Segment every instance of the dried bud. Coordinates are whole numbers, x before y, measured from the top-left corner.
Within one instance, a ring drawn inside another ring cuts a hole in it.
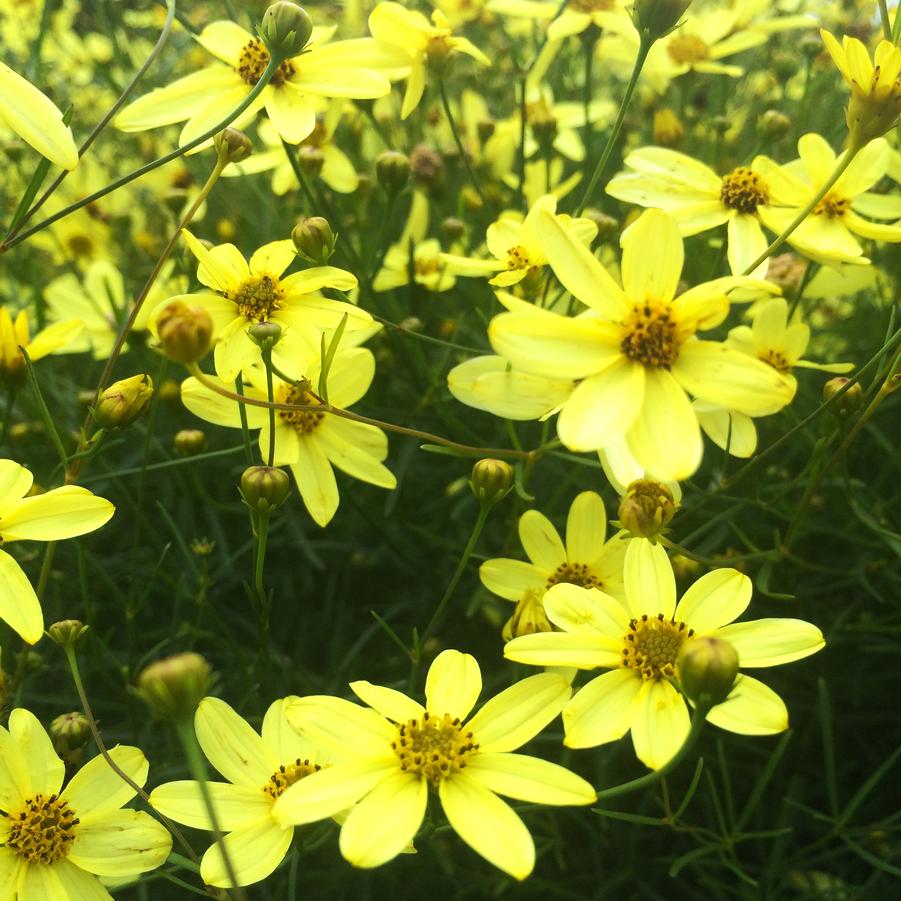
[[[174,440],[174,446],[176,454],[182,457],[192,457],[204,451],[207,444],[207,439],[205,434],[202,430],[196,429],[183,429],[176,434]]]
[[[290,480],[288,474],[282,469],[276,467],[262,466],[254,466],[246,469],[242,474],[240,482],[240,493],[245,503],[254,510],[262,514],[266,514],[274,511],[284,502],[290,492]]]
[[[192,717],[201,699],[207,694],[211,680],[210,666],[200,654],[190,652],[167,657],[148,666],[139,674],[137,682],[137,692],[160,717],[186,720]]]
[[[656,40],[666,35],[676,27],[683,15],[691,4],[692,0],[636,0],[632,9],[632,16],[633,22],[640,35]]]
[[[253,144],[245,133],[233,127],[228,127],[214,136],[214,144],[219,155],[227,163],[237,163],[249,157],[253,151]]]
[[[711,637],[687,639],[680,649],[677,659],[677,665],[681,690],[688,698],[697,703],[720,704],[727,698],[733,688],[739,667],[739,657],[734,647],[727,641]]]
[[[147,411],[153,394],[153,384],[149,375],[143,374],[115,382],[101,394],[92,410],[93,416],[102,429],[109,430],[128,426]]]
[[[671,148],[677,146],[683,139],[685,130],[681,121],[673,110],[669,108],[663,108],[654,112],[653,123],[653,140],[656,145]]]
[[[672,519],[676,511],[676,505],[671,490],[664,484],[648,479],[639,479],[629,484],[620,502],[618,515],[622,526],[638,537],[653,538],[660,534]]]
[[[502,500],[511,489],[513,482],[513,470],[509,464],[501,460],[486,458],[476,462],[471,472],[470,487],[480,504],[492,506]]]
[[[283,331],[281,327],[278,323],[270,321],[263,321],[252,324],[249,328],[247,333],[251,340],[263,350],[268,351],[272,349],[282,337]]]
[[[57,622],[51,625],[47,630],[48,637],[62,647],[73,646],[82,637],[89,627],[77,620],[71,619]]]
[[[863,403],[863,391],[860,383],[856,382],[845,392],[829,405],[828,409],[839,419],[844,419],[860,409]],[[831,401],[850,380],[846,377],[837,376],[830,379],[823,386],[823,402]]]
[[[89,721],[85,715],[79,711],[59,715],[51,722],[48,732],[54,748],[58,755],[64,759],[70,756],[72,752],[82,748],[89,739],[91,734]]]
[[[411,169],[411,160],[401,152],[389,150],[381,154],[376,161],[376,175],[380,185],[389,195],[395,195],[406,187],[410,177]]]
[[[174,361],[187,365],[195,363],[204,357],[209,348],[213,330],[213,324],[209,313],[201,306],[191,306],[181,301],[174,301],[164,307],[162,311],[155,316],[155,330],[167,357]]]
[[[292,240],[299,256],[306,261],[318,265],[326,265],[335,251],[336,238],[328,221],[324,217],[315,216],[300,219],[292,231]]]
[[[508,641],[515,637],[540,632],[552,631],[552,626],[546,615],[542,598],[543,592],[534,588],[528,588],[517,603],[513,614],[504,626],[502,632],[503,641]]]
[[[309,41],[313,30],[313,23],[307,12],[300,6],[287,0],[280,0],[267,8],[262,17],[259,32],[271,55],[283,59],[299,55]]]
[[[427,188],[437,187],[443,181],[444,173],[444,162],[440,153],[425,144],[419,144],[413,149],[410,159],[410,172],[415,181]]]
[[[792,122],[790,118],[778,110],[770,109],[763,112],[758,119],[757,127],[760,134],[764,137],[774,140],[778,140],[789,132],[792,127]]]

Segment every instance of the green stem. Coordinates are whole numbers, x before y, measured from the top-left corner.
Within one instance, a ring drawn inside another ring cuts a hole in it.
[[[892,29],[886,0],[878,0],[878,4],[883,34],[884,38],[891,43],[894,43]],[[900,14],[896,11],[896,17]]]
[[[575,212],[576,217],[580,215],[592,196],[612,153],[620,132],[638,80],[649,52],[656,39],[642,35],[632,73],[624,95],[614,124],[601,157],[596,166],[590,182]]]
[[[267,395],[270,406],[268,411],[269,415],[269,445],[267,459],[267,464],[270,468],[274,466],[274,457],[276,434],[276,412],[274,406],[274,395],[273,372],[272,355],[270,346],[266,346],[263,350],[262,357],[266,373],[267,391]],[[242,411],[246,414],[242,405]]]
[[[443,75],[439,75],[438,81],[440,97],[445,115],[452,132],[460,157],[466,169],[469,178],[483,205],[487,206],[487,200],[483,192],[464,146],[451,110],[446,91]]]
[[[246,464],[248,467],[253,465],[253,450],[245,404],[241,374],[239,373],[235,381],[235,392],[234,397],[238,402],[243,444]]]
[[[11,382],[7,389],[7,401],[4,413],[2,425],[2,432],[0,432],[0,444],[5,444],[8,434],[19,386],[16,382]]]
[[[45,593],[47,584],[51,570],[56,548],[56,541],[49,541],[45,546],[43,558],[35,593],[39,600],[43,601],[45,597]]]
[[[760,551],[739,555],[731,555],[727,558],[717,559],[704,556],[692,551],[677,543],[663,536],[658,536],[657,540],[666,547],[694,561],[710,567],[720,567],[724,565],[760,559],[771,559],[775,556],[772,551]]]
[[[588,168],[590,157],[589,149],[591,141],[592,127],[589,114],[591,99],[592,76],[593,62],[598,32],[594,25],[590,25],[583,34],[582,39],[584,58],[583,91],[582,100],[584,120],[583,129],[583,143],[585,151],[585,157],[583,162],[584,170],[583,177],[588,178]],[[548,192],[550,192],[550,185],[548,185]]]
[[[787,319],[790,322],[803,297],[805,291],[812,280],[814,275],[820,269],[820,264],[809,260],[806,266],[800,283],[793,296],[789,307]]]
[[[269,594],[264,587],[264,576],[265,558],[268,540],[269,513],[255,513],[254,520],[255,554],[254,573],[254,589],[257,595],[260,608],[260,620],[261,650],[265,653],[268,643],[271,604]]]

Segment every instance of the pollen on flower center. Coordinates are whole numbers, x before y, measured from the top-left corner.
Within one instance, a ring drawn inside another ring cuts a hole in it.
[[[774,350],[770,350],[765,353],[758,356],[760,360],[772,366],[780,372],[790,372],[792,367],[787,358],[780,352]]]
[[[318,771],[322,768],[318,765],[314,764],[309,760],[297,758],[293,763],[281,765],[277,771],[270,776],[269,780],[263,787],[262,791],[274,799],[278,798],[287,788],[306,776]]]
[[[296,411],[278,410],[278,416],[287,424],[291,426],[300,434],[307,434],[312,432],[319,426],[326,413],[312,410],[307,411],[301,410]],[[276,397],[277,402],[287,404],[310,405],[318,405],[322,402],[312,395],[310,382],[304,380],[298,386],[288,385],[283,385],[279,390]]]
[[[759,175],[746,167],[739,167],[722,179],[720,199],[725,206],[743,213],[754,213],[759,205],[765,205],[769,200],[769,193],[767,185]]]
[[[550,575],[547,581],[547,587],[560,583],[569,583],[585,588],[602,588],[602,583],[586,564],[566,561],[558,566],[556,570]]]
[[[690,637],[695,633],[683,622],[677,623],[666,619],[662,613],[653,618],[643,614],[641,618],[631,620],[628,633],[624,636],[623,659],[622,666],[637,669],[645,680],[664,678],[670,679],[677,675],[676,660],[681,646],[685,639]]]
[[[682,64],[691,64],[709,59],[709,46],[700,38],[693,35],[676,36],[668,42],[666,48],[669,55],[674,62]]]
[[[533,265],[527,252],[521,245],[515,245],[507,250],[507,270],[516,270],[532,268]]]
[[[453,718],[448,714],[438,717],[426,711],[421,718],[414,718],[398,726],[398,736],[391,746],[400,760],[402,770],[420,773],[436,787],[442,779],[465,768],[467,759],[478,750],[478,744],[474,743],[472,732],[464,732],[459,718]]]
[[[630,359],[649,367],[669,369],[678,357],[679,344],[676,325],[668,305],[656,306],[646,305],[635,306],[624,322],[625,333],[620,346],[624,355]]]
[[[825,215],[831,219],[840,217],[846,213],[850,207],[850,200],[833,193],[828,193],[817,205],[813,211],[813,215]]]
[[[240,51],[236,69],[241,78],[248,84],[252,86],[257,84],[269,62],[270,56],[262,40],[258,38],[252,38]],[[291,60],[286,59],[279,65],[271,79],[270,84],[278,86],[282,84],[296,72],[295,68]]]
[[[614,0],[571,0],[567,7],[571,11],[579,13],[588,14],[598,11],[607,11],[612,9],[614,5]]]
[[[225,294],[228,298],[236,303],[240,314],[255,322],[268,321],[273,313],[279,310],[283,307],[284,292],[281,288],[277,277],[268,275],[258,276],[244,281],[236,292]]]
[[[438,272],[442,265],[439,257],[428,257],[416,256],[414,259],[414,271],[416,275],[423,276],[429,275]]]
[[[7,814],[8,830],[5,845],[29,863],[52,864],[67,856],[69,848],[75,837],[75,828],[80,822],[66,801],[53,794],[46,798],[40,793],[27,800],[20,812]]]

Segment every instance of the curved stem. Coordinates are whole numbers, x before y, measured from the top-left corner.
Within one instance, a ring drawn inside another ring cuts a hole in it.
[[[439,75],[438,81],[440,97],[445,115],[452,132],[458,151],[466,169],[470,180],[483,205],[487,205],[487,200],[480,185],[463,144],[449,104],[443,76]]]

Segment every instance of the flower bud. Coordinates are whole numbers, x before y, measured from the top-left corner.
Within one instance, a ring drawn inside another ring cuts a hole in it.
[[[620,523],[635,536],[653,538],[660,534],[672,519],[676,511],[676,505],[671,490],[664,484],[648,479],[638,479],[629,484],[624,495],[621,499],[618,512]]]
[[[722,703],[729,695],[735,682],[739,666],[739,658],[735,649],[729,642],[711,637],[687,639],[680,649],[677,659],[677,665],[681,690],[688,698],[697,703],[704,701],[713,704]]]
[[[207,444],[207,439],[205,434],[202,430],[196,429],[183,429],[176,434],[174,440],[174,447],[177,455],[183,457],[192,457],[204,451]]]
[[[292,240],[299,256],[306,261],[316,265],[326,265],[335,251],[336,238],[329,223],[325,218],[318,216],[304,218],[298,221],[292,232]]]
[[[48,730],[54,749],[61,758],[65,759],[75,751],[83,747],[89,739],[91,734],[89,721],[85,715],[79,711],[59,715],[52,721]]]
[[[543,592],[533,588],[528,588],[517,603],[513,614],[504,626],[502,632],[503,641],[508,641],[515,637],[540,632],[552,631],[552,626],[546,614],[542,598]]]
[[[411,171],[411,160],[401,152],[389,150],[381,154],[376,161],[376,175],[380,185],[389,195],[395,195],[404,189],[408,183]]]
[[[103,391],[92,410],[93,416],[102,429],[109,430],[128,426],[147,411],[153,394],[153,384],[149,375],[143,374],[118,381]]]
[[[655,40],[664,36],[675,28],[683,15],[691,4],[692,0],[636,0],[632,9],[632,17],[634,25],[641,35],[645,35]]]
[[[325,163],[325,157],[322,151],[319,147],[308,145],[301,145],[297,150],[297,157],[299,165],[305,174],[311,177],[319,176]]]
[[[276,345],[281,338],[283,331],[281,327],[278,323],[270,321],[263,321],[252,324],[249,328],[247,333],[251,340],[262,349],[267,351]]]
[[[460,219],[456,217],[447,217],[441,222],[440,229],[442,235],[449,244],[459,240],[465,235],[466,229],[465,223]]]
[[[262,17],[259,32],[271,55],[283,59],[299,55],[309,41],[313,30],[312,20],[304,8],[287,0],[280,0],[267,8]]]
[[[513,482],[513,469],[507,462],[500,460],[487,458],[478,461],[474,464],[471,475],[470,486],[480,504],[492,506],[502,500],[511,489]]]
[[[290,480],[288,474],[282,469],[276,467],[262,466],[254,466],[246,469],[242,474],[240,481],[240,493],[245,503],[254,510],[262,514],[270,513],[279,507],[286,499],[290,490]]]
[[[837,419],[844,419],[860,409],[863,403],[863,390],[859,382],[856,382],[846,391],[827,407]],[[850,380],[846,377],[837,376],[830,379],[823,385],[823,401],[829,403]]]
[[[591,220],[597,227],[597,236],[596,240],[600,243],[605,243],[619,236],[621,228],[620,222],[614,217],[592,207],[587,207],[582,214],[583,217]]]
[[[83,635],[89,627],[77,620],[72,619],[55,622],[47,630],[48,637],[62,647],[69,646],[73,646]]]
[[[176,719],[187,719],[192,717],[200,701],[208,692],[211,680],[210,666],[198,653],[188,652],[164,658],[148,666],[138,675],[137,692],[158,716]]]
[[[204,357],[209,348],[213,330],[213,324],[209,313],[202,307],[189,305],[181,301],[172,301],[155,318],[155,329],[166,356],[173,361],[187,365],[195,363]]]
[[[237,163],[249,157],[253,151],[253,144],[245,133],[233,127],[228,127],[214,136],[214,144],[220,157],[229,163]]]
[[[761,114],[758,120],[757,129],[762,136],[773,140],[778,140],[789,132],[792,126],[792,122],[790,118],[780,111],[772,109],[768,109]]]
[[[425,188],[435,188],[441,184],[444,178],[444,160],[439,152],[425,144],[420,143],[414,148],[410,157],[410,173],[414,179]]]
[[[671,148],[677,146],[683,139],[685,130],[681,121],[673,110],[669,108],[663,108],[654,112],[653,123],[653,140],[656,145]]]

